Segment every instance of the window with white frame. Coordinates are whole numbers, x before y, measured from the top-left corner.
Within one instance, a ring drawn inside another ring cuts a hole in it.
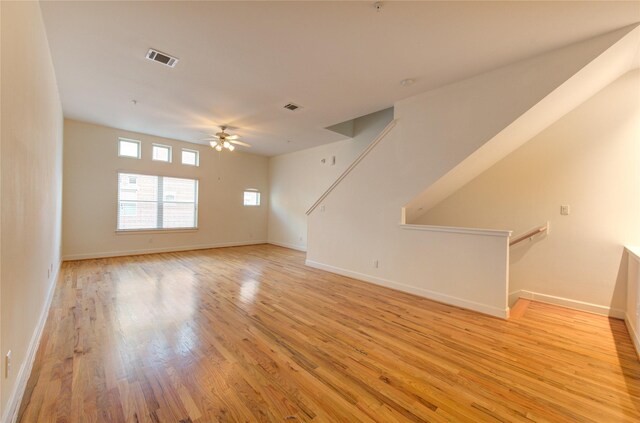
[[[190,179],[128,173],[118,173],[118,200],[117,231],[171,229],[197,229],[198,185],[198,180]]]
[[[140,159],[141,157],[141,145],[140,141],[122,138],[119,138],[118,151],[118,157],[124,157]]]
[[[199,166],[199,152],[196,150],[182,149],[182,152],[181,161],[183,165],[198,166]]]
[[[156,161],[160,161],[170,163],[172,155],[172,150],[171,146],[169,146],[158,144],[153,144],[152,149],[152,160]]]
[[[244,206],[259,206],[260,204],[260,194],[261,193],[256,190],[245,190],[244,193],[244,203],[243,201]]]

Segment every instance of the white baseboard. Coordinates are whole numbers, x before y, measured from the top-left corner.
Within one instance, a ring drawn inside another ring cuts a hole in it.
[[[522,298],[536,301],[560,306],[568,308],[621,319],[625,319],[625,311],[620,309],[611,308],[611,307],[594,304],[572,299],[544,294],[525,290],[518,290],[509,294],[509,304],[513,304],[518,298]]]
[[[321,263],[309,260],[306,260],[305,264],[311,267],[348,277],[382,286],[404,292],[406,292],[442,303],[467,309],[481,313],[505,319],[509,317],[509,308],[502,309],[488,305],[475,302],[433,291],[415,287],[384,279],[365,274],[344,269]]]
[[[296,250],[300,251],[305,252],[307,251],[306,246],[302,245],[298,245],[284,242],[270,241],[267,243],[282,247]]]
[[[630,336],[633,344],[634,346],[639,359],[640,359],[640,337],[638,333],[634,329],[632,325],[628,315],[625,313],[624,319]]]
[[[104,258],[137,255],[185,251],[208,249],[216,248],[242,246],[251,245],[265,244],[268,242],[264,240],[252,240],[250,241],[243,241],[223,243],[193,245],[157,248],[103,252],[99,252],[76,254],[66,255],[62,257],[62,261]]]
[[[33,333],[28,347],[27,354],[19,369],[13,391],[11,392],[4,412],[0,421],[4,423],[15,423],[18,417],[19,408],[30,376],[47,318],[57,282],[61,266],[61,262],[59,262],[52,279],[50,280],[50,284],[45,300],[37,325]]]

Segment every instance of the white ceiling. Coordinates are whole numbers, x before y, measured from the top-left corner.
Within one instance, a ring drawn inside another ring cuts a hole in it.
[[[372,2],[45,2],[41,3],[64,110],[66,117],[195,143],[222,123],[232,127],[242,140],[254,145],[247,151],[272,156],[345,138],[324,128],[392,105],[395,101],[488,70],[640,21],[640,2],[385,2],[382,11],[376,12]],[[146,51],[151,47],[180,58],[175,70],[145,59]],[[290,112],[282,108],[289,101],[304,106],[300,111]],[[414,84],[404,88],[399,82],[406,78],[416,79]]]

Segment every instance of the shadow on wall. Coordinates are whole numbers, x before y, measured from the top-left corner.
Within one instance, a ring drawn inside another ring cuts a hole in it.
[[[611,298],[610,307],[612,310],[615,309],[626,310],[627,287],[629,255],[628,251],[624,248],[622,248],[622,254],[613,292]],[[616,298],[620,298],[624,299],[624,304],[616,304],[615,301]]]

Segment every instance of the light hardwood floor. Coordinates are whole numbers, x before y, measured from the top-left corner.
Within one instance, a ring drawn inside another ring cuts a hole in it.
[[[308,422],[472,422],[495,421],[609,422],[640,421],[640,365],[622,321],[532,302],[519,313],[519,318],[505,321],[306,267],[303,253],[267,245],[70,262],[64,264],[39,350],[20,411],[21,422]]]

